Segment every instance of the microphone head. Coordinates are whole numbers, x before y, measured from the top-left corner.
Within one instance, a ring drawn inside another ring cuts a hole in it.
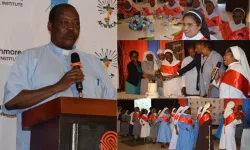
[[[80,58],[78,54],[78,53],[75,52],[71,54],[71,63],[73,63],[80,62]]]
[[[221,62],[218,62],[216,66],[216,68],[220,68],[221,64]]]

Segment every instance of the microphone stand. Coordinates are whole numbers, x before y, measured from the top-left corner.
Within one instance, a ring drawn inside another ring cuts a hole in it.
[[[210,132],[211,128],[210,130],[211,126],[207,126],[209,127],[209,146],[208,150],[210,150]]]

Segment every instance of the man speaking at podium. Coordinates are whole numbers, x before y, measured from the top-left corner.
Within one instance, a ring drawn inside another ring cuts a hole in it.
[[[29,150],[30,144],[30,131],[22,131],[21,120],[22,112],[33,107],[41,104],[58,97],[79,97],[79,92],[81,97],[92,98],[115,99],[117,98],[117,93],[104,67],[98,58],[89,54],[77,50],[74,45],[80,33],[80,19],[77,10],[72,6],[68,4],[60,4],[52,8],[49,15],[48,29],[51,35],[51,41],[49,44],[28,50],[25,51],[18,56],[15,63],[11,69],[8,80],[5,86],[4,97],[4,104],[3,111],[7,114],[17,114],[17,150]],[[71,53],[76,53],[79,55],[78,59],[80,62],[73,64],[78,64],[78,67],[71,67]],[[82,85],[82,92],[77,89],[75,83],[77,82]]]

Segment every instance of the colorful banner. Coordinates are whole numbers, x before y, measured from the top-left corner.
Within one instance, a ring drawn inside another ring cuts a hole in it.
[[[197,113],[200,106],[204,106],[206,102],[208,102],[212,104],[213,109],[212,113],[213,123],[215,125],[219,125],[220,121],[221,113],[223,112],[224,108],[224,100],[222,99],[203,98],[193,98],[195,99],[190,98],[189,100],[188,98],[188,104],[191,108],[191,113],[193,118],[196,118]]]

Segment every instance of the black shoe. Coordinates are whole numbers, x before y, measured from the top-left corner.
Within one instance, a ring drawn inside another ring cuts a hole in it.
[[[153,142],[154,145],[156,142]]]

